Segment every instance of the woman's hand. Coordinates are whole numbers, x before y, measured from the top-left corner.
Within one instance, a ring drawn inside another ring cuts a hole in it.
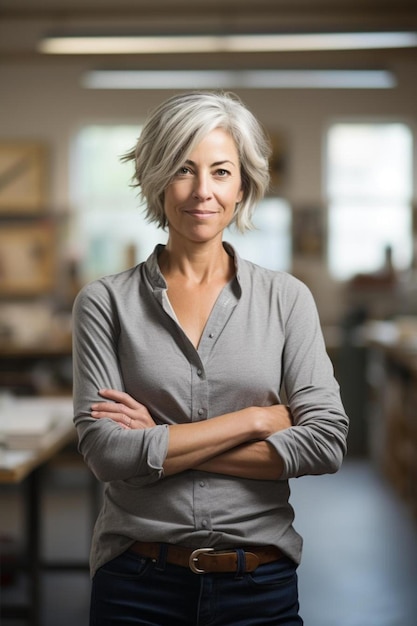
[[[256,414],[256,422],[258,433],[257,439],[262,440],[266,439],[274,433],[288,428],[293,426],[292,418],[290,410],[288,406],[280,404],[264,407],[254,407]]]
[[[143,429],[152,427],[156,425],[145,405],[138,402],[131,396],[124,392],[111,389],[103,389],[98,391],[102,397],[108,399],[108,402],[104,401],[95,403],[91,406],[91,416],[96,419],[105,418],[109,418],[116,422],[124,429]]]

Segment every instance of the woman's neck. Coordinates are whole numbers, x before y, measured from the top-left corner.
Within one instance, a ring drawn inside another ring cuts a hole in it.
[[[176,246],[169,239],[158,260],[161,271],[166,278],[176,276],[177,278],[181,277],[185,280],[199,284],[209,283],[213,280],[230,280],[234,274],[234,267],[233,258],[226,252],[221,241],[190,245],[183,247]]]

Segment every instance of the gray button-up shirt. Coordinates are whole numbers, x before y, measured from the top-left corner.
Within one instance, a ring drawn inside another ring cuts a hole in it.
[[[146,262],[124,272],[95,281],[84,287],[76,299],[73,319],[74,407],[80,450],[90,468],[105,485],[103,506],[95,528],[91,556],[91,573],[137,541],[161,541],[189,546],[222,548],[258,544],[276,545],[296,562],[300,561],[302,540],[293,527],[293,510],[289,503],[289,478],[337,471],[346,451],[347,419],[323,340],[316,308],[310,292],[305,285],[287,273],[271,271],[241,259],[229,245],[225,244],[227,251],[235,257],[236,276],[222,291],[210,315],[197,351],[180,327],[167,297],[167,286],[157,264],[159,246]],[[253,480],[191,470],[164,478],[163,466],[168,444],[168,425],[203,420],[251,406],[268,406],[280,402],[282,389],[293,416],[294,426],[274,434],[268,439],[283,459],[284,473],[278,481]],[[101,399],[96,392],[103,388],[123,389],[148,408],[157,425],[144,430],[125,430],[109,419],[93,420],[90,415],[91,404]]]

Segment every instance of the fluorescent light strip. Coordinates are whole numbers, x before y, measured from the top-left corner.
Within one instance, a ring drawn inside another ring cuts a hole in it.
[[[259,89],[302,88],[320,89],[325,88],[372,89],[386,89],[395,87],[396,83],[392,73],[382,70],[251,70],[170,71],[100,70],[87,72],[82,79],[83,87],[91,89],[124,89],[129,90],[140,89],[144,90],[153,89],[197,89],[201,88],[234,89],[238,88]]]
[[[42,40],[38,47],[39,51],[46,54],[146,54],[201,53],[256,52],[335,50],[399,48],[417,46],[417,32],[377,32],[355,33],[273,34],[245,35],[222,35],[138,37],[126,36],[83,36],[48,37]]]

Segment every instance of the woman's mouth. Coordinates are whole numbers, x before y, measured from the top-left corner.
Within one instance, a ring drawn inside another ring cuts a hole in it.
[[[215,211],[195,210],[186,210],[185,213],[193,217],[199,218],[202,219],[207,219],[217,214],[216,213]]]

